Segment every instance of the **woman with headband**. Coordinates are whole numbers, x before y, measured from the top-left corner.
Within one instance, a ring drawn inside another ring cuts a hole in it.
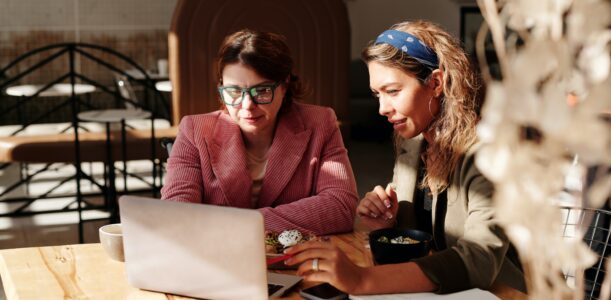
[[[323,241],[315,241],[293,247],[287,252],[294,255],[286,264],[300,264],[298,271],[306,280],[325,281],[346,292],[353,294],[373,294],[415,292],[449,293],[476,287],[486,289],[497,282],[525,292],[523,275],[517,255],[496,220],[492,200],[493,186],[477,169],[474,163],[474,154],[477,149],[476,127],[482,98],[478,97],[479,81],[471,67],[467,56],[455,39],[437,25],[424,21],[399,23],[381,34],[362,52],[362,59],[367,63],[370,75],[370,87],[379,101],[379,113],[394,125],[397,156],[392,183],[385,187],[377,186],[360,201],[357,211],[362,223],[371,230],[394,227],[409,227],[431,232],[434,237],[432,254],[406,263],[361,267],[354,264],[341,250]]]

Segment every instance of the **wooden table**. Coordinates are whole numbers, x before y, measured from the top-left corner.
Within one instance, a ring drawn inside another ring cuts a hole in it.
[[[120,124],[121,139],[120,140],[123,171],[123,193],[126,194],[128,190],[127,181],[128,174],[127,167],[127,141],[126,121],[133,120],[143,120],[151,117],[151,112],[138,109],[131,109],[112,109],[92,110],[78,113],[78,119],[82,121],[96,122],[105,124],[106,140],[106,160],[104,173],[107,177],[103,180],[108,183],[105,194],[105,203],[110,211],[110,222],[115,223],[119,222],[118,215],[118,198],[115,173],[116,169],[114,163],[112,142],[111,123],[116,123]],[[153,191],[155,187],[156,178],[153,178]],[[155,165],[155,159],[151,155],[151,162]],[[154,124],[151,119],[151,127],[154,131]]]
[[[59,84],[54,84],[44,91],[41,92],[37,95],[40,97],[53,97],[70,96],[72,93],[73,85],[66,83],[57,83]],[[20,85],[8,87],[6,90],[7,95],[24,97],[28,97],[33,95],[37,93],[45,85]],[[97,88],[95,86],[88,84],[74,84],[74,94],[77,95],[85,94],[94,92]]]
[[[107,256],[100,244],[79,244],[73,245],[11,249],[0,251],[0,271],[7,299],[163,299],[191,299],[189,298],[146,291],[132,287],[128,284],[125,269],[123,263],[112,260]],[[354,232],[347,234],[332,236],[330,240],[343,250],[357,264],[361,266],[373,265],[369,249],[365,247],[367,234],[363,232]],[[526,299],[525,295],[507,287],[496,287],[491,291],[502,299]],[[293,292],[283,299],[301,299],[297,292]],[[301,282],[299,289],[318,284],[314,282]]]

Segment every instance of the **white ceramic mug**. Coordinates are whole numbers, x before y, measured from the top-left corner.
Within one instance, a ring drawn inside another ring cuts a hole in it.
[[[158,73],[161,76],[167,76],[168,74],[168,60],[166,59],[160,59],[157,61]]]
[[[103,226],[99,228],[99,234],[100,242],[103,248],[108,255],[113,259],[119,261],[124,261],[123,237],[121,223],[117,223],[115,224],[110,224]]]

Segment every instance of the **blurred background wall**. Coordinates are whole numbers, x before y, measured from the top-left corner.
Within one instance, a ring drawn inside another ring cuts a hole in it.
[[[147,69],[155,69],[157,59],[167,56],[167,34],[176,0],[170,0],[30,0],[1,0],[0,5],[0,66],[6,65],[9,61],[28,50],[52,43],[69,42],[78,42],[100,44],[110,47],[130,56]],[[404,20],[417,19],[426,19],[439,23],[458,37],[460,22],[460,7],[466,5],[475,6],[475,0],[345,0],[350,20],[353,59],[358,59],[361,50],[372,38],[391,25]]]
[[[0,66],[4,66],[13,59],[29,50],[53,43],[76,42],[99,44],[119,51],[131,57],[147,69],[154,69],[158,58],[167,57],[167,32],[175,3],[173,0],[106,0],[102,1],[92,0],[1,0],[0,5]]]
[[[0,67],[4,66],[21,54],[33,49],[46,45],[65,42],[78,42],[96,44],[111,48],[125,54],[146,69],[155,72],[158,60],[168,56],[167,35],[176,2],[175,0],[28,0],[0,0]],[[375,135],[374,139],[387,139],[390,134],[390,129],[381,117],[377,116],[377,103],[371,96],[368,86],[368,77],[366,68],[359,60],[361,49],[378,34],[393,24],[404,20],[427,19],[438,23],[458,37],[460,30],[460,10],[462,6],[475,6],[475,0],[344,0],[348,12],[351,29],[351,57],[353,61],[350,71],[350,118],[358,138],[370,139]],[[89,61],[77,62],[77,70],[111,85],[113,78],[107,71]],[[59,60],[46,67],[49,72],[36,72],[21,80],[22,83],[38,83],[47,81],[49,76],[61,72],[66,65],[64,61]],[[17,114],[0,118],[0,125],[15,124],[21,123]],[[0,110],[16,101],[0,94]],[[26,110],[43,109],[35,107],[26,108]],[[60,120],[47,120],[47,122],[64,121]],[[12,74],[0,74],[6,76]]]

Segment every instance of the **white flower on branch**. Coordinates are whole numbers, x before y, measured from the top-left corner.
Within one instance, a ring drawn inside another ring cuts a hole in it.
[[[581,208],[561,209],[559,205],[586,206],[596,208],[604,205],[611,192],[611,176],[607,173],[611,162],[611,73],[611,32],[608,28],[611,22],[611,2],[598,0],[477,0],[489,28],[502,72],[502,81],[493,81],[488,77],[486,100],[477,132],[484,145],[476,157],[476,164],[483,174],[495,184],[495,208],[500,211],[499,220],[519,252],[529,276],[529,295],[534,298],[565,299],[569,297],[583,299],[583,270],[593,264],[599,258],[581,239],[590,220],[583,218]],[[592,179],[585,180],[586,170],[596,167],[603,169]],[[573,286],[562,274],[573,276]],[[482,45],[485,34],[481,34],[476,44]],[[611,286],[611,281],[605,281],[606,286]]]
[[[611,59],[610,55],[611,47],[610,48],[611,40],[611,29],[597,34],[593,34],[584,45],[583,49],[580,54],[578,60],[578,64],[581,69],[584,70],[588,78],[594,83],[599,83],[608,78],[611,65]]]

